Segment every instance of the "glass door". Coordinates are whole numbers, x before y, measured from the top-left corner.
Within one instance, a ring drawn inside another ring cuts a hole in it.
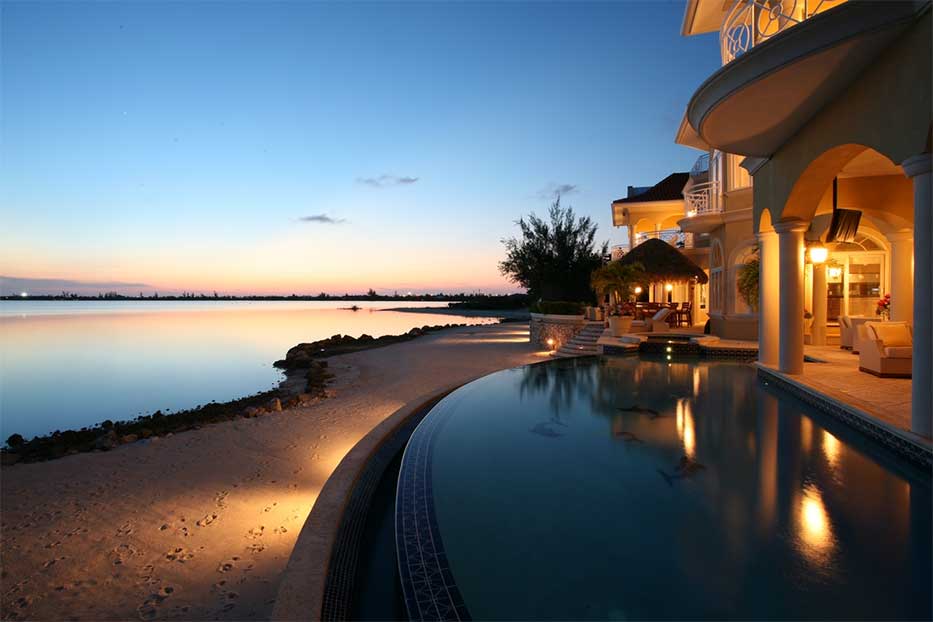
[[[846,288],[848,316],[874,316],[878,299],[883,295],[884,254],[853,253],[849,255],[846,276]]]

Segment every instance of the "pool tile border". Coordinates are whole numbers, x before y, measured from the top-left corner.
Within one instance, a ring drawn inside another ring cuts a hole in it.
[[[439,530],[434,506],[432,464],[435,439],[450,415],[451,410],[431,411],[411,436],[401,466],[396,506],[396,544],[401,582],[406,607],[411,620],[472,620],[452,575]]]
[[[804,402],[847,424],[917,465],[928,470],[933,467],[933,451],[922,446],[889,429],[866,413],[862,413],[852,407],[820,394],[815,390],[805,388],[783,377],[780,373],[756,363],[758,377],[774,385]]]

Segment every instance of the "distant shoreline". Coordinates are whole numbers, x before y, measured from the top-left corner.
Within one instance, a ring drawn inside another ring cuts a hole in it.
[[[455,307],[395,307],[391,308],[378,309],[381,311],[389,311],[411,313],[450,315],[469,317],[496,317],[511,320],[525,320],[530,319],[530,314],[528,309],[474,309]]]

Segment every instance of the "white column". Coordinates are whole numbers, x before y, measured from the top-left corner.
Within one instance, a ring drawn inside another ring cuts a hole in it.
[[[826,345],[827,303],[827,288],[826,267],[825,263],[812,264],[812,311],[814,320],[811,332],[811,345]]]
[[[913,230],[897,231],[886,236],[891,243],[891,281],[888,291],[891,295],[891,321],[904,321],[912,323],[913,317],[913,292],[914,288],[913,279]]]
[[[778,318],[779,296],[778,269],[779,258],[778,249],[778,237],[774,231],[765,231],[758,234],[760,258],[759,293],[759,361],[763,364],[776,367],[778,363],[779,323]]]
[[[774,223],[778,239],[779,267],[778,281],[780,302],[779,309],[779,336],[778,353],[779,371],[790,374],[800,374],[803,370],[804,346],[804,233],[808,227],[807,223],[797,220]]]
[[[933,270],[933,210],[931,192],[931,155],[927,153],[909,158],[902,163],[905,173],[913,179],[914,197],[914,264],[913,287],[914,298],[913,313],[912,400],[911,431],[928,438],[933,436],[933,366]]]

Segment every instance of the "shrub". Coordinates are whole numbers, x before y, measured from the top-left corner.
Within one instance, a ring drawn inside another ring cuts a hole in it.
[[[584,304],[578,302],[556,301],[540,301],[531,305],[531,311],[536,313],[562,315],[582,315]]]
[[[756,257],[747,262],[739,268],[737,276],[737,287],[740,295],[745,302],[754,312],[758,312],[759,302],[759,285],[760,259]]]

